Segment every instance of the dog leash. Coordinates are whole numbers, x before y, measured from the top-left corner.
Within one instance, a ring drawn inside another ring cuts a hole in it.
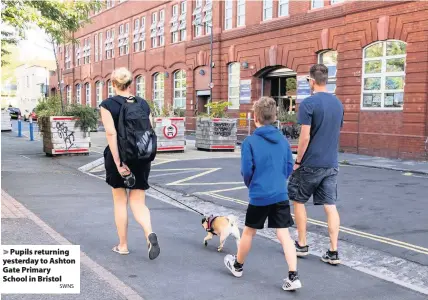
[[[204,214],[195,209],[194,209],[191,207],[183,203],[176,199],[175,199],[168,195],[160,191],[152,186],[149,187],[151,188],[163,195],[171,199],[172,200],[177,202],[193,211],[203,216],[205,216]]]

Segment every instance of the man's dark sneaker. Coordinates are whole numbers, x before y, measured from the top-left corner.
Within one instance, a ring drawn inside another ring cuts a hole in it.
[[[332,251],[328,250],[321,258],[322,261],[328,263],[332,265],[337,265],[341,263],[340,259],[339,258],[338,251]]]
[[[149,243],[148,247],[148,251],[149,259],[152,260],[153,260],[159,256],[160,252],[160,248],[158,242],[157,237],[155,233],[150,233],[148,237]]]
[[[241,277],[243,273],[243,265],[238,263],[236,259],[236,256],[232,255],[228,254],[230,255],[226,255],[224,259],[224,264],[235,277]]]
[[[309,247],[308,245],[304,246],[300,246],[298,242],[299,241],[295,241],[295,245],[296,251],[297,256],[300,257],[307,256],[309,253]]]

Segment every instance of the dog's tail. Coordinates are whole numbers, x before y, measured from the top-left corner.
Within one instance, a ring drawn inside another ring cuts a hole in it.
[[[237,226],[238,218],[238,217],[233,215],[229,215],[228,218],[231,226]]]

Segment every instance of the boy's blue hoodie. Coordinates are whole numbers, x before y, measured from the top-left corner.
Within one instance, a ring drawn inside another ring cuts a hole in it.
[[[279,202],[288,200],[287,184],[287,180],[293,169],[293,159],[290,144],[278,129],[270,125],[257,128],[252,136],[247,137],[244,141],[241,147],[241,173],[244,179],[245,184],[249,189],[250,204],[257,206],[265,206]]]

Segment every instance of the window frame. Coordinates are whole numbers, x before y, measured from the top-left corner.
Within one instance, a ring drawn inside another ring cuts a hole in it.
[[[96,81],[95,85],[96,87],[96,104],[98,108],[99,106],[103,100],[102,98],[103,98],[102,84],[101,81]]]
[[[79,83],[75,85],[76,89],[76,104],[80,104],[82,103],[81,100],[81,84]]]
[[[160,72],[153,74],[153,93],[152,98],[154,103],[158,105],[158,109],[162,109],[164,105],[165,91],[165,76],[163,72]],[[163,88],[158,88],[158,84],[163,84]],[[162,95],[162,97],[157,98],[157,95]],[[159,77],[159,83],[158,81],[157,77],[158,79]]]
[[[263,0],[262,19],[262,21],[266,21],[274,19],[273,18],[273,0]],[[270,10],[270,16],[268,19],[266,16],[266,12],[269,8]],[[266,5],[269,4],[270,4],[270,6]]]
[[[72,94],[71,90],[70,85],[67,85],[66,88],[66,100],[68,104],[71,104],[71,100]]]
[[[278,17],[284,17],[289,16],[289,8],[290,0],[279,0],[278,3]],[[281,7],[284,5],[288,6],[287,7],[287,14],[283,15],[281,13]]]
[[[85,102],[86,106],[90,106],[90,107],[92,106],[91,99],[91,86],[89,82],[85,83]]]
[[[238,62],[233,62],[228,65],[228,102],[232,104],[232,105],[227,108],[231,109],[239,109],[240,107],[239,97],[240,81],[240,63]],[[238,71],[238,75],[237,73],[238,78],[238,82],[237,86],[233,85],[231,85],[232,79],[232,75],[233,75],[232,71],[232,67],[237,64],[239,66]],[[238,95],[234,97],[231,97],[231,88],[238,88]],[[236,103],[238,104],[235,106],[233,101],[230,100],[235,98],[237,99]]]
[[[320,9],[324,7],[325,5],[324,0],[311,0],[311,10],[314,9]],[[321,3],[322,5],[318,7],[316,7],[313,5],[317,3]]]
[[[138,75],[135,80],[136,83],[135,88],[135,92],[136,96],[140,97],[144,99],[145,99],[146,90],[145,89],[145,77],[142,75]],[[141,91],[143,92],[140,92]]]
[[[236,26],[238,27],[242,27],[246,25],[246,0],[238,0],[237,3],[237,9]],[[243,14],[240,14],[239,11],[240,6],[243,6]],[[240,19],[242,21],[243,19],[243,23],[241,25]]]
[[[187,86],[186,77],[186,71],[182,69],[181,70],[177,70],[173,75],[173,108],[176,109],[186,109]],[[176,82],[180,82],[181,80],[181,86],[180,88],[176,88]],[[178,106],[176,105],[177,101],[179,101],[183,104],[182,106]],[[180,97],[176,97],[176,92],[180,92]],[[179,74],[181,74],[182,78],[177,78]],[[183,85],[183,81],[184,83],[184,88]],[[184,91],[184,95],[183,97],[183,93]]]
[[[113,89],[111,80],[108,80],[107,83],[107,91],[108,97],[113,97],[114,95],[114,91]]]
[[[389,40],[377,41],[372,43],[366,46],[362,49],[362,61],[361,84],[361,88],[360,109],[367,111],[403,111],[405,102],[404,102],[406,79],[407,55],[407,43],[403,41],[394,39],[387,39]],[[403,93],[403,105],[400,107],[385,107],[385,93]],[[398,42],[402,43],[406,45],[406,49],[405,54],[394,55],[390,56],[386,56],[387,46],[387,42]],[[399,59],[404,57],[404,71],[396,72],[386,72],[387,60],[392,59]],[[381,107],[364,107],[364,94],[381,94]],[[403,77],[403,88],[395,90],[386,90],[385,83],[386,77]],[[383,54],[381,57],[365,58],[365,50],[377,44],[383,44]],[[375,61],[377,60],[381,60],[381,73],[373,73],[365,74],[365,63],[368,61]],[[365,81],[366,78],[379,78],[380,76],[381,84],[380,90],[376,90],[372,91],[364,89]]]
[[[224,3],[224,13],[225,17],[224,22],[224,30],[228,30],[233,28],[233,0],[225,0]],[[228,12],[230,12],[230,16],[228,18]],[[230,26],[228,26],[228,22],[230,22]]]
[[[333,65],[334,64],[325,63],[323,59],[323,55],[330,52],[336,52],[337,58],[339,54],[337,50],[329,49],[328,49],[318,53],[318,63],[323,64],[328,67]],[[337,81],[337,61],[336,64],[334,66],[336,66],[336,72],[335,76],[328,76],[327,85],[330,84],[335,84],[335,89],[333,95],[336,95]]]

